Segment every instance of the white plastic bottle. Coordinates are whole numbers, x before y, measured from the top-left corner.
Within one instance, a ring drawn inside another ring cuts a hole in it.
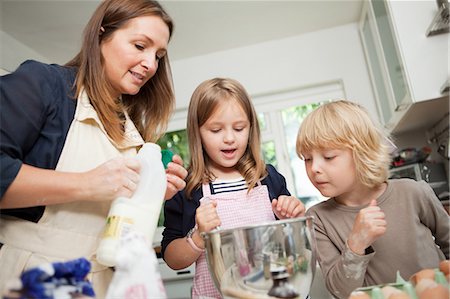
[[[150,143],[145,143],[138,153],[137,158],[141,163],[140,180],[136,190],[131,198],[119,197],[113,201],[107,219],[107,221],[102,239],[97,249],[97,261],[106,266],[116,266],[116,257],[120,244],[120,240],[131,230],[142,233],[148,240],[148,244],[151,245],[158,221],[167,185],[165,172],[163,164],[161,160],[161,149],[158,144]]]

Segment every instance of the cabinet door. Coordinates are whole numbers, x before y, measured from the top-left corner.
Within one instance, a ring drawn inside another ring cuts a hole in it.
[[[374,26],[373,22],[373,18],[369,18],[370,11],[366,6],[361,25],[361,33],[364,47],[369,68],[375,95],[377,102],[378,111],[380,115],[383,124],[387,124],[392,116],[392,112],[394,108],[387,90],[388,82],[383,74],[382,65],[382,61],[376,46],[373,31]]]
[[[378,35],[374,38],[378,38],[381,43],[384,60],[387,70],[386,76],[389,78],[390,85],[393,93],[395,106],[395,110],[400,109],[401,105],[412,101],[409,95],[404,67],[400,56],[400,52],[395,40],[391,18],[388,9],[387,3],[382,0],[374,0],[370,2],[375,19],[376,27]]]
[[[439,98],[445,94],[441,94],[441,88],[444,83],[449,77],[449,34],[440,34],[427,37],[426,31],[438,13],[438,6],[436,2],[431,0],[425,1],[406,1],[388,0],[387,5],[390,18],[393,22],[396,41],[401,51],[401,55],[405,68],[408,81],[408,86],[411,96],[413,102],[419,102]]]

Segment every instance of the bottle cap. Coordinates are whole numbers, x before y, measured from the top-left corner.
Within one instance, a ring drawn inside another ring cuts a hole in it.
[[[173,154],[170,150],[166,149],[163,149],[162,151],[161,149],[162,161],[165,169],[167,169],[168,163],[172,162]]]

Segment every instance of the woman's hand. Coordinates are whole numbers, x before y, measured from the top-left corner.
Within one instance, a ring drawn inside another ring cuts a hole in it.
[[[140,163],[137,159],[118,157],[108,161],[89,171],[85,172],[65,172],[39,168],[24,164],[22,164],[19,173],[2,198],[0,205],[1,209],[20,208],[66,203],[77,201],[110,201],[120,196],[127,197],[131,197],[137,187],[139,180]]]
[[[351,232],[347,242],[350,249],[355,253],[361,255],[365,255],[365,249],[369,247],[376,239],[385,233],[387,224],[385,220],[385,215],[383,211],[377,205],[376,200],[372,200],[368,207],[360,210],[356,218]]]
[[[172,198],[177,192],[183,189],[186,185],[185,179],[187,176],[188,172],[183,166],[183,162],[182,158],[178,155],[173,155],[172,162],[168,163],[167,170],[166,168],[167,186],[165,195],[165,199],[168,200]]]
[[[131,197],[135,191],[139,182],[140,178],[139,174],[141,166],[139,161],[134,158],[117,157],[108,161],[93,169],[83,174],[84,180],[84,186],[87,186],[86,191],[86,200],[95,201],[99,201],[112,200],[118,197]]]
[[[277,218],[282,219],[293,218],[305,215],[305,208],[303,204],[300,200],[295,197],[291,196],[282,195],[277,199],[272,199],[272,209]]]

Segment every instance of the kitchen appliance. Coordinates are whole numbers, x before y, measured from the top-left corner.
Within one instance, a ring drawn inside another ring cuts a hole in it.
[[[216,286],[224,298],[297,298],[306,299],[310,291],[316,267],[315,240],[313,226],[313,217],[308,216],[230,229],[216,229],[208,233],[203,233],[207,257],[208,266]]]
[[[400,150],[394,153],[392,160],[392,166],[397,167],[415,163],[421,163],[425,161],[431,153],[432,151],[431,147],[426,146],[419,150],[414,148],[408,148]]]
[[[195,274],[195,263],[186,268],[181,270],[173,270],[166,264],[162,258],[158,258],[159,270],[164,286],[167,296],[167,298],[174,299],[191,299],[191,290],[193,282],[193,278]]]
[[[446,199],[445,196],[448,197],[449,185],[444,165],[443,163],[437,163],[425,162],[423,163],[416,163],[394,168],[390,169],[390,178],[396,179],[397,178],[410,178],[418,181],[422,180],[426,181],[435,192],[438,197],[442,200]]]

